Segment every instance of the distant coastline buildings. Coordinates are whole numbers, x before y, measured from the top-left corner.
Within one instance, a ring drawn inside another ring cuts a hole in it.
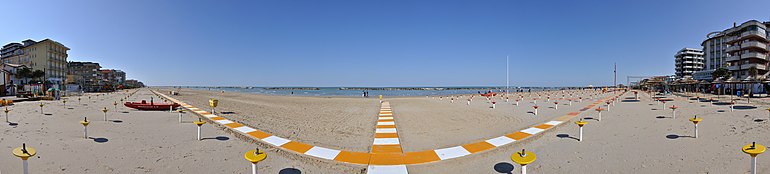
[[[126,84],[125,72],[113,69],[103,70],[98,63],[90,62],[78,62],[68,61],[68,51],[71,49],[63,44],[50,39],[45,39],[38,41],[28,39],[17,43],[9,43],[3,46],[0,50],[0,60],[3,68],[1,72],[3,78],[0,82],[4,90],[0,90],[0,95],[31,95],[41,93],[45,93],[44,89],[93,92],[110,91],[131,87],[143,87],[142,83],[133,79],[130,84]]]

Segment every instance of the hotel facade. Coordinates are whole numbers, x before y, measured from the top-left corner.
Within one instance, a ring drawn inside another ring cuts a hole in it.
[[[719,32],[713,32],[707,35],[707,39],[702,43],[705,61],[705,66],[703,70],[694,72],[693,75],[696,80],[712,80],[711,73],[720,68],[724,68],[729,70],[734,78],[741,80],[750,76],[749,70],[756,67],[758,76],[767,76],[770,71],[768,67],[768,50],[769,36],[767,28],[770,27],[770,22],[762,22],[754,20],[750,20],[739,25],[734,24],[733,27]]]
[[[67,52],[69,48],[58,42],[49,39],[45,39],[40,41],[36,41],[28,39],[23,41],[20,43],[11,43],[4,46],[0,52],[1,59],[3,63],[12,64],[25,65],[29,67],[33,70],[40,70],[45,72],[45,79],[59,85],[63,84],[67,74]]]

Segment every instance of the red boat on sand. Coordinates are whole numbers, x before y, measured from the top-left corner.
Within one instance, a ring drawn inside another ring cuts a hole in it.
[[[142,102],[125,102],[124,104],[126,107],[133,108],[141,110],[168,110],[172,108],[176,108],[180,106],[180,104],[176,103],[170,103],[172,104],[166,103],[153,103],[155,102],[148,103],[144,100],[140,101]]]

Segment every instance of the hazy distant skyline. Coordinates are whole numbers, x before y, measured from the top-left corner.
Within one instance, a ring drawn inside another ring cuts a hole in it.
[[[668,75],[674,72],[674,53],[684,47],[698,48],[709,32],[720,31],[751,19],[769,21],[768,12],[760,7],[770,7],[770,1],[646,1],[460,1],[172,1],[151,1],[147,0],[115,2],[90,0],[52,1],[5,1],[0,4],[6,16],[0,30],[0,44],[30,39],[39,40],[50,38],[70,47],[69,61],[98,61],[103,67],[125,70],[129,77],[154,85],[260,86],[505,86],[505,57],[510,54],[510,81],[512,86],[557,86],[612,85],[612,64],[618,62],[618,83],[625,83],[627,75]]]

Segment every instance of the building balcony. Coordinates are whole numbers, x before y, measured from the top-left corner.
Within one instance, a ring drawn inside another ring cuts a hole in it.
[[[756,37],[760,38],[767,39],[766,33],[763,33],[759,31],[748,31],[741,33],[741,35],[740,39],[742,39],[752,37]]]
[[[733,42],[739,41],[739,37],[737,36],[731,36],[729,37],[725,37],[724,42],[731,43],[735,43]]]
[[[738,51],[742,48],[741,47],[737,45],[734,45],[729,47],[725,50],[728,52],[731,52]]]
[[[764,50],[768,50],[768,45],[764,43],[756,41],[752,41],[745,43],[741,44],[741,48],[759,48]]]
[[[737,61],[740,60],[741,56],[739,55],[733,55],[731,56],[726,58],[725,61],[729,62],[733,61]]]
[[[751,67],[755,67],[759,70],[767,70],[767,66],[759,64],[746,64],[738,66],[740,65],[738,65],[728,66],[727,69],[731,71],[747,70]]]
[[[741,54],[741,57],[744,58],[755,58],[767,60],[767,54],[759,53],[751,52],[753,53],[747,53]]]

